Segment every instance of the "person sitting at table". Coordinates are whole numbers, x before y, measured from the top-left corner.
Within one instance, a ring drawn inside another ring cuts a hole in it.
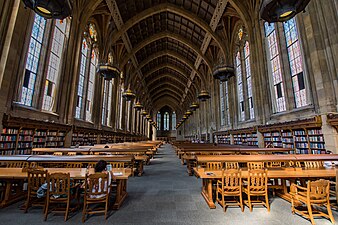
[[[104,188],[105,191],[108,187],[108,194],[110,191],[110,187],[112,179],[111,175],[112,176],[110,171],[107,171],[107,162],[104,160],[99,160],[95,166],[94,170],[96,174],[97,173],[104,173],[108,174],[108,182],[106,182],[103,188]],[[91,196],[91,197],[100,198],[104,196],[96,195],[95,196]]]

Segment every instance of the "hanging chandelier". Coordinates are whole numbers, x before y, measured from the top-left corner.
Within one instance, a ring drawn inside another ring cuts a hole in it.
[[[263,0],[261,4],[260,12],[261,18],[270,23],[279,22],[283,22],[288,20],[292,18],[297,14],[305,10],[305,8],[311,0]]]
[[[129,88],[124,92],[122,93],[122,97],[125,98],[126,101],[130,101],[134,99],[136,96]]]
[[[97,73],[101,74],[104,78],[106,80],[112,80],[114,78],[120,77],[121,72],[117,67],[110,64],[110,63],[107,63],[103,64],[99,64],[97,68]]]
[[[198,99],[202,101],[205,101],[210,98],[210,96],[208,92],[204,90],[203,89],[199,95],[198,94]]]
[[[148,112],[144,110],[141,112],[141,115],[145,116],[148,115]]]
[[[199,104],[197,102],[193,102],[190,106],[190,108],[193,112],[194,111],[199,108]]]
[[[193,114],[194,113],[190,110],[187,110],[185,114],[185,115],[189,116]]]
[[[140,111],[143,107],[143,106],[139,101],[135,104],[134,108],[138,111]]]
[[[71,5],[69,0],[22,0],[25,6],[31,9],[36,13],[41,16],[47,19],[59,19],[61,20],[71,15]]]
[[[228,66],[222,65],[214,68],[214,70],[213,75],[214,79],[218,79],[222,82],[229,80],[231,77],[235,76],[234,69],[232,66]]]

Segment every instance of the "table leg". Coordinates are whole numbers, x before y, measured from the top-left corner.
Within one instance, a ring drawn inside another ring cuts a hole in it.
[[[138,176],[142,176],[143,172],[143,168],[144,168],[143,164],[143,160],[141,160],[140,162],[139,160],[137,171],[138,169]]]
[[[212,183],[212,179],[202,179],[203,186],[202,189],[202,193],[201,193],[207,203],[209,207],[209,208],[214,209],[216,208],[216,206],[213,201]]]
[[[5,185],[5,189],[4,193],[3,198],[0,204],[0,208],[6,207],[7,206],[24,198],[25,196],[24,192],[22,191],[22,187],[20,183],[15,187],[12,186],[17,182],[22,182],[24,181],[12,180],[6,180]],[[15,189],[15,194],[12,193],[12,190]]]
[[[127,196],[128,194],[126,190],[127,186],[127,180],[125,179],[118,179],[117,182],[117,189],[115,202],[113,206],[113,209],[119,209],[123,202]]]

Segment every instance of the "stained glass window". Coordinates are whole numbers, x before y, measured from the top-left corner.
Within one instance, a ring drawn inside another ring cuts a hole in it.
[[[169,114],[170,113],[166,112],[164,114],[164,130],[169,130]]]
[[[48,111],[53,111],[56,95],[56,87],[59,82],[61,62],[64,44],[66,33],[66,27],[67,23],[60,20],[55,20],[55,25],[51,48],[46,80],[45,85],[43,102],[42,109]]]
[[[32,106],[33,95],[34,95],[36,77],[38,72],[40,59],[40,56],[43,43],[44,35],[46,24],[46,20],[42,17],[36,14],[34,20],[29,46],[26,64],[26,68],[24,76],[24,80],[21,95],[21,103],[28,106]]]
[[[176,130],[176,114],[174,111],[172,114],[172,130]]]
[[[277,38],[275,29],[274,24],[268,24],[266,21],[265,26],[265,33],[267,40],[269,52],[269,57],[271,69],[272,79],[274,88],[274,92],[276,103],[276,112],[281,112],[286,110],[286,105],[284,91],[283,79],[282,77],[281,66],[278,48]]]
[[[224,126],[225,124],[225,113],[224,98],[224,91],[223,93],[224,87],[224,83],[221,82],[220,85],[220,103],[221,119],[221,126]]]
[[[238,95],[239,109],[239,116],[241,121],[244,121],[245,119],[244,99],[244,97],[242,80],[242,76],[241,59],[240,52],[237,52],[235,62],[236,60],[236,66],[237,84]]]
[[[244,51],[244,59],[245,63],[246,75],[247,89],[248,101],[249,109],[250,119],[253,119],[254,117],[254,108],[253,103],[252,84],[251,72],[250,59],[250,51],[249,42],[247,41],[245,42]]]
[[[84,104],[83,103],[83,99],[85,91],[84,89],[86,73],[86,69],[88,54],[88,47],[86,39],[83,39],[82,43],[81,54],[80,72],[79,76],[78,89],[77,100],[75,117],[77,118],[81,118],[81,112]]]
[[[284,31],[288,53],[289,62],[290,66],[294,95],[296,107],[297,108],[307,105],[306,90],[303,73],[303,68],[302,57],[300,49],[300,44],[298,39],[298,35],[296,22],[294,18],[293,18],[283,23],[284,27]]]
[[[89,34],[91,38],[94,42],[97,42],[97,33],[96,29],[95,24],[90,23],[89,26]]]
[[[86,120],[88,121],[92,121],[92,110],[93,104],[94,88],[95,76],[96,72],[97,60],[96,54],[94,50],[94,48],[91,53],[91,58],[90,67],[88,84],[87,91],[86,113]]]
[[[159,111],[157,114],[157,130],[160,130],[161,128],[161,114]]]

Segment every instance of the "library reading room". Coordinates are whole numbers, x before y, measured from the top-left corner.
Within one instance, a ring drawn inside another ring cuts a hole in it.
[[[53,225],[57,224],[136,225],[338,225],[338,0],[0,0],[0,225]]]

